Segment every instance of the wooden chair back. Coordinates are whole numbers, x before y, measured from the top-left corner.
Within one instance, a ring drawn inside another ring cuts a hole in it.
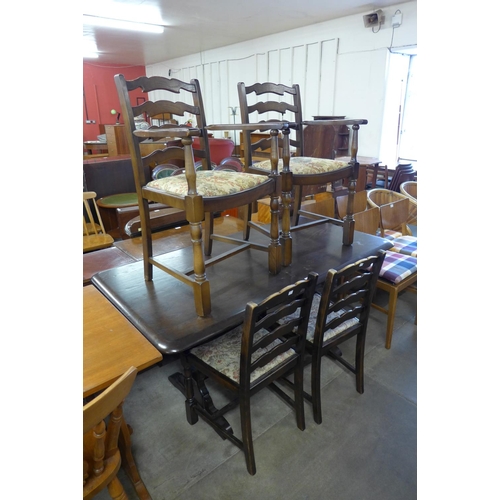
[[[410,202],[409,198],[405,197],[402,199],[380,206],[380,217],[381,235],[383,238],[385,230],[390,230],[399,231],[404,235],[410,235],[412,234],[407,224],[409,213],[409,206]]]
[[[302,110],[299,85],[295,84],[291,86],[272,83],[257,83],[247,87],[242,81],[237,85],[242,123],[250,123],[287,120],[299,124],[299,128],[290,132],[290,146],[295,149],[295,156],[302,156],[303,143],[302,120]],[[244,163],[246,168],[254,163],[253,156],[266,156],[266,152],[271,146],[270,138],[263,138],[251,143],[251,131],[243,131],[242,134],[245,146],[244,151]],[[279,142],[280,148],[282,144],[281,138]]]
[[[84,210],[83,221],[83,253],[109,247],[113,245],[114,241],[113,237],[106,233],[105,229],[96,201],[96,193],[92,191],[87,192],[83,192],[83,206]]]
[[[130,391],[137,373],[136,367],[132,367],[116,381],[112,385],[83,408],[83,499],[90,499],[106,486],[112,498],[119,498],[126,499],[127,497],[117,476],[121,463],[121,459],[118,442],[122,420],[122,403]],[[104,421],[109,417],[107,427]]]
[[[306,348],[312,355],[311,381],[313,412],[315,423],[322,423],[321,400],[321,358],[326,354],[343,365],[356,375],[356,388],[359,393],[364,393],[364,367],[363,369],[365,339],[370,309],[381,267],[386,253],[380,250],[376,255],[362,259],[339,270],[329,269],[323,288],[313,328],[310,323],[309,331],[314,330],[313,338],[308,334]],[[345,360],[335,347],[353,337],[357,337],[356,346],[355,363],[350,363]]]
[[[376,235],[378,230],[380,226],[380,210],[377,206],[376,208],[371,208],[354,214],[355,230],[369,234]]]
[[[121,75],[117,75],[115,79],[122,109],[128,144],[132,144],[131,153],[132,163],[136,180],[142,187],[149,179],[145,178],[140,146],[141,139],[133,133],[136,129],[135,117],[142,116],[151,128],[161,128],[165,129],[182,127],[189,128],[188,120],[194,120],[193,126],[200,130],[199,140],[195,143],[200,146],[195,147],[193,142],[193,156],[202,162],[202,170],[211,170],[211,163],[206,118],[199,81],[194,79],[189,82],[183,82],[174,78],[149,77],[143,76],[129,82]],[[180,141],[167,140],[161,149],[155,150],[144,156],[144,163],[154,169],[155,166],[164,164],[183,165],[185,159],[184,150]],[[130,98],[123,98],[130,92],[139,89],[144,93],[150,93],[155,96],[155,100],[146,100],[134,106]],[[169,116],[168,120],[159,120],[158,116]],[[172,119],[177,120],[180,124],[171,123]]]
[[[417,200],[417,181],[406,181],[401,184],[400,189],[401,193],[407,196],[416,200]]]
[[[368,196],[367,200],[370,207],[379,207],[386,204],[403,199],[408,198],[404,195],[398,192],[393,191],[386,189],[380,188],[368,190]],[[408,221],[407,219],[407,224],[417,225],[417,201],[413,199],[410,199]]]
[[[353,214],[366,210],[367,206],[367,191],[363,190],[355,193],[354,196],[353,210]],[[341,220],[347,215],[347,211],[348,195],[336,197],[337,209],[338,215]]]

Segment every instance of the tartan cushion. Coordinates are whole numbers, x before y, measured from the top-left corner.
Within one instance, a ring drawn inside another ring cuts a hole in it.
[[[344,161],[307,157],[290,157],[290,169],[294,175],[307,175],[325,173],[341,169],[346,167],[350,164]],[[252,165],[252,167],[270,171],[271,169],[271,160],[265,160]],[[281,171],[283,167],[282,159],[280,159],[278,165],[278,171]]]
[[[268,180],[268,178],[262,175],[231,171],[219,170],[204,170],[196,172],[196,190],[199,195],[207,197],[223,196],[238,193],[256,186]],[[186,195],[188,191],[188,186],[185,174],[166,177],[154,180],[148,183],[147,186],[161,190],[167,193],[178,195]]]
[[[417,237],[411,236],[402,236],[397,238],[392,241],[393,247],[389,250],[399,253],[412,256],[413,257],[417,257]]]
[[[417,258],[388,250],[386,253],[384,261],[380,272],[379,277],[384,279],[392,283],[397,284],[412,274],[417,272]]]
[[[194,348],[189,351],[194,355],[221,373],[225,375],[237,383],[240,381],[240,357],[243,326],[241,325],[212,341]],[[289,350],[272,359],[270,362],[252,372],[249,380],[253,382],[296,353],[293,349]],[[264,348],[258,349],[252,356],[252,362],[254,362],[272,349],[282,341],[277,339]],[[260,340],[267,332],[264,330],[260,330],[254,334],[254,341]]]
[[[389,230],[384,230],[384,238],[391,241],[404,235],[399,231]],[[380,237],[381,237],[381,233],[380,229],[378,229],[376,235]]]

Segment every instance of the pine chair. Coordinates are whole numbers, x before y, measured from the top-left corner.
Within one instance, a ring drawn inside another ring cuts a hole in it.
[[[367,209],[367,191],[365,190],[354,193],[353,202],[353,206],[352,210],[353,214],[363,211]],[[347,214],[348,200],[348,196],[340,196],[336,198],[337,210],[338,215],[340,219],[344,219]]]
[[[384,261],[382,265],[376,285],[378,289],[385,291],[389,294],[389,298],[387,306],[382,306],[372,302],[372,307],[387,315],[387,321],[385,347],[389,350],[391,346],[398,296],[402,291],[407,290],[413,293],[417,293],[416,281],[417,281],[417,257],[399,252],[396,246],[387,251]],[[380,216],[380,208],[376,206],[375,207],[354,215],[355,221],[355,229],[370,234],[376,235],[378,231],[378,226],[381,225]],[[379,219],[378,223],[364,221],[358,225],[356,224],[363,218],[372,218],[372,215],[368,215],[368,211],[377,214]],[[393,245],[398,245],[397,239],[392,241]],[[402,236],[400,241],[405,241],[406,236]]]
[[[114,240],[112,236],[106,233],[99,211],[96,201],[96,192],[83,192],[83,205],[85,213],[83,216],[83,253],[110,247],[114,244]],[[92,209],[91,207],[90,199],[92,203]]]
[[[290,158],[290,151],[284,151],[278,167],[282,174],[281,198],[284,206],[284,217],[288,215],[293,192],[293,219],[290,230],[298,229],[299,215],[309,216],[308,212],[301,211],[302,193],[303,186],[315,186],[344,181],[348,183],[349,197],[354,195],[359,166],[356,159],[358,146],[358,130],[360,125],[368,123],[367,120],[328,120],[329,124],[352,125],[351,162],[346,162],[330,159],[306,157],[302,156],[304,140],[303,135],[303,125],[312,126],[323,125],[325,121],[303,122],[299,84],[295,84],[290,87],[285,85],[272,83],[257,83],[247,87],[242,81],[238,85],[238,91],[242,123],[258,122],[263,124],[261,131],[266,131],[264,124],[289,117],[290,129],[283,133],[288,134],[294,129],[294,137],[290,137],[290,146],[295,147],[295,155]],[[270,173],[271,164],[269,160],[255,162],[253,157],[256,153],[264,151],[269,147],[269,139],[262,139],[252,143],[250,131],[243,131],[244,160],[247,171],[266,175]],[[343,224],[344,228],[343,241],[344,245],[351,245],[353,241],[353,225],[352,212],[350,212]],[[283,237],[286,241],[290,236],[287,232],[286,220],[283,224]],[[320,223],[325,221],[313,216],[314,221],[308,224]],[[291,171],[291,176],[287,175]]]
[[[222,170],[212,171],[205,114],[199,82],[193,78],[189,83],[162,77],[140,77],[132,81],[126,81],[123,75],[116,75],[115,80],[125,125],[126,136],[131,154],[135,182],[139,203],[144,261],[144,274],[147,281],[153,280],[153,265],[193,288],[196,313],[203,317],[211,313],[210,285],[206,275],[206,267],[243,250],[252,248],[269,252],[268,269],[271,274],[279,273],[282,261],[279,234],[278,216],[272,217],[269,245],[252,243],[243,239],[217,237],[213,232],[213,213],[236,207],[248,205],[262,197],[269,196],[278,203],[277,172],[267,177],[248,173]],[[164,204],[185,211],[190,227],[193,252],[193,268],[186,272],[178,270],[153,258],[150,217],[148,206],[150,201]],[[136,130],[134,117],[141,115],[156,116],[163,113],[182,117],[186,115],[196,120],[196,128],[178,126],[169,124]],[[148,172],[148,168],[174,161],[184,161],[184,173],[151,181]],[[211,239],[219,239],[234,245],[231,250],[205,261],[203,249],[203,237],[205,241],[205,255],[211,255]],[[139,146],[140,140],[145,138],[163,139],[166,147],[154,151],[143,158]],[[147,96],[154,96],[157,100],[148,100],[133,107],[130,93],[136,94],[139,89]],[[202,168],[196,171],[194,167],[194,157],[201,159]],[[178,145],[164,139],[171,137],[181,138],[182,144]],[[200,149],[193,150],[192,143],[195,137],[199,138]],[[202,236],[202,222],[205,218],[206,222],[205,234]]]
[[[322,421],[321,400],[321,361],[325,355],[338,362],[355,374],[356,382],[356,389],[361,395],[364,391],[364,356],[365,342],[370,309],[378,278],[385,254],[382,250],[376,255],[360,260],[337,271],[333,269],[329,271],[321,294],[315,294],[313,301],[308,328],[306,344],[306,351],[312,355],[311,376],[311,395],[305,394],[307,400],[312,401],[314,419],[319,425]],[[338,346],[352,337],[356,337],[356,350],[354,364],[344,358]]]
[[[401,193],[386,189],[378,188],[367,191],[367,201],[369,206],[373,208],[378,207],[404,199],[408,198]],[[409,213],[408,215],[407,224],[413,225],[417,225],[417,201],[410,199],[409,206]]]
[[[310,273],[308,278],[286,287],[257,304],[253,302],[247,303],[243,324],[212,341],[194,348],[186,353],[181,353],[181,358],[184,368],[186,387],[186,403],[187,419],[190,424],[196,424],[199,415],[210,424],[222,438],[230,441],[244,452],[248,472],[253,476],[256,472],[256,467],[253,446],[251,420],[250,397],[267,386],[294,408],[298,429],[305,430],[303,386],[304,345],[312,300],[317,280],[317,274]],[[214,415],[195,403],[192,377],[197,372],[229,389],[236,397]],[[242,439],[236,437],[232,429],[220,423],[220,417],[239,404]],[[294,373],[294,396],[293,400],[273,383],[290,370]]]
[[[384,237],[389,230],[392,231],[392,235],[400,231],[402,235],[391,239],[393,246],[390,250],[412,256],[417,258],[417,238],[413,236],[410,229],[406,223],[409,217],[409,209],[410,199],[406,198],[380,206],[380,220],[381,236]]]
[[[91,499],[106,487],[112,499],[126,500],[128,498],[117,475],[121,465],[121,456],[118,446],[118,442],[122,420],[122,407],[123,401],[129,393],[135,380],[137,372],[136,367],[132,367],[102,393],[83,407],[83,500]],[[109,417],[107,426],[104,420]]]

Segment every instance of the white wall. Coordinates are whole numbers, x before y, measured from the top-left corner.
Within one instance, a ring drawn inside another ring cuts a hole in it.
[[[417,1],[384,8],[385,22],[378,33],[373,33],[371,28],[364,28],[363,14],[354,15],[272,35],[237,44],[147,66],[146,75],[170,76],[185,80],[198,77],[202,88],[208,123],[233,123],[230,107],[239,106],[236,88],[237,82],[242,81],[249,85],[257,82],[272,81],[278,83],[297,83],[301,86],[304,120],[312,119],[312,115],[344,115],[349,118],[366,118],[369,124],[360,128],[359,155],[378,157],[380,152],[389,56],[389,47],[397,48],[417,45]],[[393,30],[391,26],[391,18],[397,9],[401,10],[403,17],[402,26]],[[235,123],[241,123],[238,109]]]

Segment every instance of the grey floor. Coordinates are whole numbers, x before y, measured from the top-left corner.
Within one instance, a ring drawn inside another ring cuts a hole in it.
[[[268,390],[263,391],[252,398],[252,420],[257,472],[254,477],[247,473],[243,453],[232,444],[223,440],[202,420],[192,427],[186,422],[183,395],[167,381],[170,374],[181,369],[177,359],[139,374],[124,407],[127,422],[133,427],[132,446],[139,471],[154,500],[195,499],[209,500],[258,499],[410,500],[417,498],[417,329],[414,323],[418,298],[410,292],[403,292],[398,301],[396,320],[391,350],[384,348],[386,315],[372,309],[368,330],[365,361],[365,391],[363,395],[356,393],[353,375],[328,359],[324,359],[322,375],[323,424],[318,425],[313,421],[311,407],[306,403],[306,429],[302,433],[296,426],[294,415],[289,407]],[[121,470],[119,476],[130,499],[137,497],[127,476]],[[236,408],[227,417],[239,436],[239,414]],[[342,348],[345,357],[352,356],[353,339]],[[222,394],[209,387],[215,403],[222,402]],[[376,301],[382,303],[388,301],[384,292],[378,292]],[[105,490],[98,495],[98,499],[109,498]],[[306,384],[309,384],[309,369],[306,369]]]

